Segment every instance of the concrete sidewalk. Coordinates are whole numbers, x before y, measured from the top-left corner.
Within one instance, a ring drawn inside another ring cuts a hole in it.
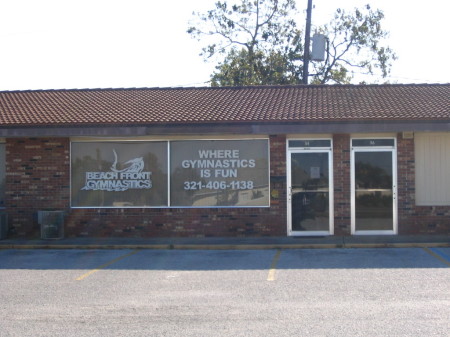
[[[0,249],[200,249],[231,249],[298,249],[315,248],[319,249],[336,248],[384,248],[429,247],[450,247],[450,236],[423,235],[405,236],[399,235],[378,235],[374,236],[338,236],[316,237],[265,237],[243,238],[68,238],[56,240],[36,240],[12,239],[0,240]]]

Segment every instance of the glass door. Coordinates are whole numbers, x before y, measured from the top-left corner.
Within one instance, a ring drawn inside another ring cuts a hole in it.
[[[390,139],[391,143],[386,143],[385,141],[377,146],[376,140],[372,140],[372,143],[360,142],[353,140],[352,147],[352,234],[396,234],[397,230],[396,187],[396,156],[394,139]]]
[[[332,222],[333,213],[332,208],[332,184],[331,153],[331,149],[320,149],[314,148],[293,149],[289,149],[288,154],[288,218],[289,226],[288,231],[290,235],[331,235],[333,227]]]

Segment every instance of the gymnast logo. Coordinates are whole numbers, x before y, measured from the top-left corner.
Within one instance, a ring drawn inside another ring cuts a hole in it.
[[[124,168],[120,169],[117,168],[118,162],[118,156],[114,148],[113,150],[114,156],[114,161],[108,172],[86,172],[86,181],[85,186],[81,189],[83,190],[106,191],[117,192],[125,191],[131,189],[148,189],[152,188],[152,183],[151,178],[152,172],[147,171],[143,171],[144,167],[144,162],[143,157],[140,157],[129,160],[123,164]]]

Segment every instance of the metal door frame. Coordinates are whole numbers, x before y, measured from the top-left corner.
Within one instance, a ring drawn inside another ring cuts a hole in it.
[[[317,139],[296,139],[287,139],[287,158],[286,163],[287,167],[286,171],[287,177],[287,230],[288,236],[323,236],[334,235],[334,197],[333,178],[334,174],[333,169],[333,151],[332,140],[327,138],[322,140],[330,140],[331,147],[294,147],[289,148],[289,140],[319,140]],[[291,161],[292,155],[298,153],[328,153],[329,186],[329,231],[292,231],[292,188]]]
[[[398,232],[398,209],[397,186],[397,145],[396,138],[390,137],[356,137],[350,139],[351,155],[351,231],[351,235],[396,235]],[[355,152],[391,152],[392,156],[392,186],[393,208],[393,221],[392,230],[364,230],[356,231],[356,202],[355,179]],[[394,139],[394,146],[377,146],[371,147],[367,146],[358,146],[354,147],[351,142],[355,139]]]

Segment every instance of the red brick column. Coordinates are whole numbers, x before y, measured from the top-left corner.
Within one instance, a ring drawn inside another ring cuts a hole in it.
[[[334,219],[335,235],[350,235],[351,231],[351,207],[350,174],[350,135],[346,134],[335,134],[333,137],[333,166],[334,174],[333,172],[334,180]]]
[[[68,210],[70,197],[69,151],[70,147],[69,139],[65,138],[8,138],[6,142],[6,210],[8,214],[11,236],[38,236],[39,230],[36,214],[38,210]]]
[[[286,135],[279,136],[275,135],[270,137],[270,174],[271,196],[271,205],[270,210],[272,217],[273,234],[276,235],[287,236],[287,181],[286,177],[287,171],[286,162],[287,158],[286,149]]]

